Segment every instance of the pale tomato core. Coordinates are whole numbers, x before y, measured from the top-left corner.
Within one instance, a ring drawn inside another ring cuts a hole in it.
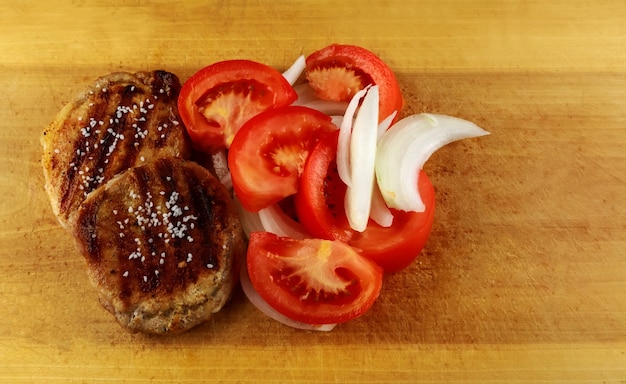
[[[255,101],[271,94],[264,85],[252,80],[243,80],[234,82],[221,84],[210,90],[200,97],[196,103],[198,107],[198,112],[203,116],[207,123],[213,126],[222,128],[226,145],[230,146],[238,129],[253,116],[257,115],[266,109],[267,107]]]
[[[365,86],[359,76],[354,70],[343,67],[321,67],[311,71],[307,75],[310,85],[314,90],[317,96],[324,99],[336,101],[348,101],[360,90]],[[333,84],[333,86],[328,86],[328,84]]]

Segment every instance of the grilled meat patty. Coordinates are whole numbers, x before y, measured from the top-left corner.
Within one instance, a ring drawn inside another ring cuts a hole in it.
[[[163,158],[147,164],[127,170],[90,194],[77,211],[74,233],[78,247],[85,257],[91,282],[96,287],[101,304],[115,316],[118,322],[129,330],[160,334],[181,332],[205,321],[226,303],[237,281],[237,272],[245,250],[244,237],[233,202],[228,191],[208,170],[193,162],[175,158]]]
[[[178,78],[173,74],[163,71],[134,73],[117,72],[100,78],[64,107],[43,133],[41,140],[43,148],[42,162],[46,184],[45,188],[50,199],[53,211],[62,225],[67,228],[72,226],[72,216],[89,193],[126,169],[163,157],[189,157],[191,146],[184,127],[180,122],[177,107],[177,99],[181,86]]]

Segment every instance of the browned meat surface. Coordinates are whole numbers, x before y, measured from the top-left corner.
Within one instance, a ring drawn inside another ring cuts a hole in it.
[[[107,310],[114,314],[118,322],[129,330],[163,334],[184,331],[206,320],[226,303],[237,280],[238,265],[245,251],[243,234],[232,200],[228,192],[209,171],[193,162],[174,158],[164,158],[126,171],[89,195],[77,212],[74,233],[78,247],[85,257],[90,278],[97,290],[100,301]]]
[[[180,89],[180,83],[176,75],[163,71],[131,73],[118,72],[100,78],[64,107],[43,133],[41,140],[43,147],[42,163],[46,182],[45,187],[50,199],[53,211],[64,227],[72,227],[72,216],[88,194],[117,174],[131,167],[143,164],[162,157],[179,157],[188,158],[190,154],[190,144],[183,126],[178,116],[177,99]]]

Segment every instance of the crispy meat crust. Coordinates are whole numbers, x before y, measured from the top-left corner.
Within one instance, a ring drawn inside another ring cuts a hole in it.
[[[63,108],[43,133],[41,140],[43,148],[42,164],[46,183],[45,188],[49,196],[53,212],[64,227],[68,228],[73,225],[73,215],[89,193],[121,172],[131,167],[143,164],[162,157],[176,157],[189,158],[191,149],[190,142],[178,115],[177,100],[181,85],[176,75],[163,71],[131,73],[121,72],[113,73],[98,79]]]
[[[209,319],[212,313],[219,311],[228,300],[237,281],[237,272],[245,250],[244,237],[236,211],[229,193],[209,171],[193,162],[174,158],[163,158],[124,172],[90,194],[78,210],[73,231],[78,248],[85,257],[89,278],[97,290],[101,304],[113,314],[121,325],[129,330],[160,334],[182,332]]]

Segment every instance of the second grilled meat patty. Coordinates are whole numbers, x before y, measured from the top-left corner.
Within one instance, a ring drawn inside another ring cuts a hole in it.
[[[113,314],[121,325],[130,330],[161,334],[181,332],[205,321],[226,303],[237,281],[238,267],[245,251],[244,237],[233,202],[228,192],[209,171],[193,162],[174,158],[165,158],[127,170],[90,194],[78,210],[74,232],[78,247],[85,257],[89,276],[98,293],[101,304]]]

